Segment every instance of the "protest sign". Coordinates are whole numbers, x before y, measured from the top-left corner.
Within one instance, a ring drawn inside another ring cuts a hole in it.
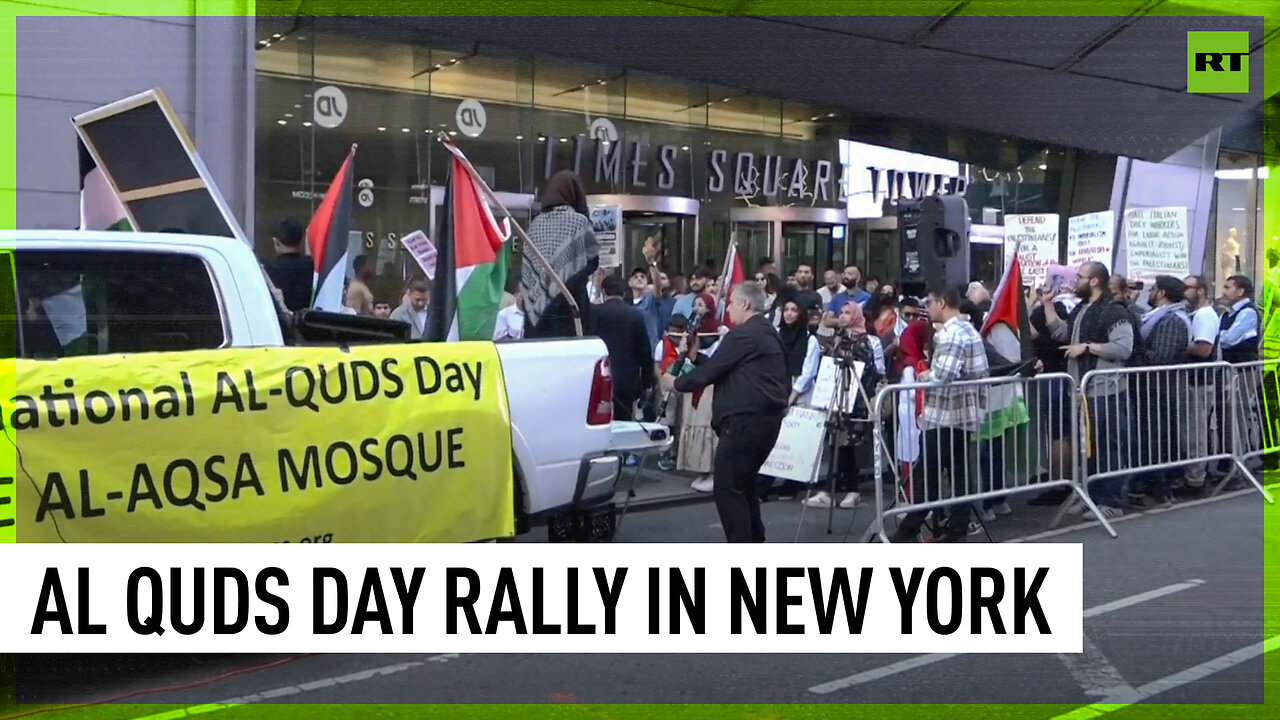
[[[792,407],[784,420],[777,440],[772,451],[761,470],[761,474],[799,482],[810,483],[815,482],[822,449],[822,440],[825,428],[826,412],[802,407]]]
[[[1126,211],[1124,221],[1128,279],[1142,282],[1150,286],[1157,275],[1169,275],[1179,278],[1189,275],[1188,216],[1187,207],[1158,207],[1154,208],[1137,208]]]
[[[599,265],[603,268],[614,268],[619,266],[620,262],[618,238],[622,223],[621,206],[613,205],[598,205],[590,208],[590,217],[595,235],[599,248]]]
[[[1049,266],[1046,284],[1051,289],[1050,296],[1055,297],[1063,292],[1070,292],[1075,288],[1078,266],[1065,266],[1054,263]]]
[[[1067,266],[1071,268],[1078,268],[1086,262],[1099,262],[1105,265],[1109,270],[1113,269],[1112,258],[1113,254],[1115,221],[1114,212],[1110,210],[1070,217],[1068,221]]]
[[[1005,266],[1011,263],[1014,250],[1016,247],[1021,265],[1023,281],[1033,287],[1044,283],[1047,277],[1048,265],[1057,262],[1059,250],[1059,214],[1025,214],[1005,216]]]
[[[402,237],[402,243],[429,279],[434,281],[437,253],[436,249],[424,233],[418,229]]]
[[[838,375],[835,360],[830,357],[823,357],[820,362],[819,369],[813,389],[810,395],[809,406],[826,411],[835,399]],[[865,367],[865,363],[858,361],[853,361],[853,374],[845,401],[841,410],[851,413],[856,411],[858,395],[861,391],[861,377]],[[866,405],[870,404],[871,398],[866,398]]]

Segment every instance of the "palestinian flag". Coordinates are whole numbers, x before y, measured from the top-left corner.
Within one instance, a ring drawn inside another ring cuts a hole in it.
[[[105,175],[99,167],[83,142],[77,137],[80,173],[80,230],[116,230],[127,231],[132,229],[125,212],[123,205],[109,184]]]
[[[446,187],[442,236],[437,244],[437,266],[425,339],[432,341],[491,341],[507,278],[510,250],[507,240],[511,230],[506,221],[499,223],[492,214],[478,180],[470,172],[465,156],[453,143],[445,142],[445,146],[452,154]]]
[[[306,230],[306,243],[314,264],[313,306],[318,309],[336,313],[342,309],[346,269],[349,263],[348,252],[348,234],[351,222],[351,206],[353,165],[356,149],[353,145]]]
[[[723,299],[718,310],[718,316],[722,323],[732,328],[733,324],[727,316],[727,307],[732,289],[745,281],[745,275],[738,250],[736,240],[731,243],[724,266],[725,272],[721,286]]]
[[[1024,361],[1033,355],[1031,344],[1031,331],[1017,247],[1014,247],[1012,260],[1006,269],[992,300],[992,306],[981,328],[981,334],[985,339],[997,325],[1004,324],[1017,336],[1021,346],[1021,356]]]

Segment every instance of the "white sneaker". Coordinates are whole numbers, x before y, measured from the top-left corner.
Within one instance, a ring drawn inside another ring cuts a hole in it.
[[[825,491],[820,491],[806,499],[803,503],[805,507],[816,508],[829,508],[833,505],[830,495]]]
[[[1001,502],[993,506],[992,510],[993,510],[996,516],[1007,516],[1012,514],[1013,510],[1006,501],[1001,501]]]
[[[1107,506],[1099,506],[1099,511],[1102,517],[1109,520],[1113,518],[1120,517],[1124,514],[1123,510],[1119,508],[1114,508]],[[1083,518],[1086,520],[1095,520],[1099,517],[1092,511],[1084,513]]]
[[[712,493],[714,486],[714,482],[712,476],[705,476],[697,479],[691,483],[691,487],[694,491],[702,493]]]
[[[860,498],[860,494],[856,492],[851,492],[846,494],[839,504],[839,507],[843,509],[851,509],[858,505]]]
[[[976,513],[981,519],[983,523],[990,523],[995,521],[996,515],[993,508],[982,508],[980,509],[976,509]]]

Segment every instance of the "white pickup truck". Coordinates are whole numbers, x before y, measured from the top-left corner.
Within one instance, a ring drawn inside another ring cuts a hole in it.
[[[176,234],[62,231],[0,231],[0,249],[13,249],[17,285],[18,355],[30,358],[55,358],[60,355],[59,332],[46,318],[36,323],[26,318],[24,289],[78,274],[82,285],[106,285],[106,309],[93,314],[88,332],[97,354],[285,345],[286,337],[258,259],[246,245],[232,238]],[[517,532],[526,532],[534,521],[605,506],[614,498],[623,453],[643,452],[670,445],[669,432],[659,426],[612,422],[612,389],[606,347],[597,337],[502,343],[497,346],[508,392],[517,496],[514,500]]]

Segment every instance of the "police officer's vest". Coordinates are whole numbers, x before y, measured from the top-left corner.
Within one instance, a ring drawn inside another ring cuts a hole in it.
[[[1225,333],[1237,320],[1241,311],[1246,308],[1253,308],[1255,312],[1255,317],[1259,318],[1258,325],[1255,329],[1254,337],[1250,338],[1231,348],[1221,347],[1223,360],[1232,364],[1250,362],[1258,360],[1258,354],[1261,332],[1260,314],[1252,301],[1248,300],[1245,304],[1228,312],[1221,320],[1221,332]]]

